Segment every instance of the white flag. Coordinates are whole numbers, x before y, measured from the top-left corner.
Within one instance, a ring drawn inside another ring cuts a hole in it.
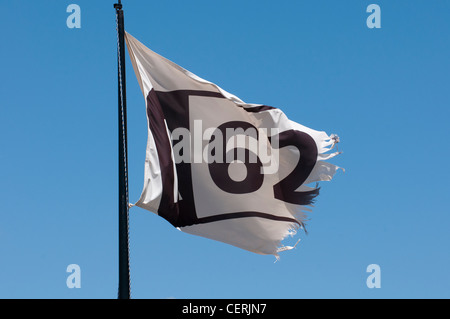
[[[304,226],[306,213],[318,192],[317,185],[310,188],[307,184],[331,179],[338,167],[324,161],[339,153],[326,154],[338,140],[336,136],[313,130],[288,119],[280,109],[258,104],[248,104],[214,84],[197,76],[150,50],[126,32],[126,42],[135,73],[146,101],[146,110],[148,122],[148,138],[146,154],[144,185],[141,196],[136,206],[155,212],[182,231],[227,243],[260,254],[272,254],[277,256],[279,252],[293,247],[280,245],[282,240]]]

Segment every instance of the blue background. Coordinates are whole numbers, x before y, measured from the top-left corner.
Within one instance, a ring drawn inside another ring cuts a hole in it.
[[[321,192],[308,223],[308,235],[298,234],[302,240],[295,250],[283,253],[277,264],[273,256],[261,256],[218,242],[182,233],[158,216],[134,206],[130,211],[131,292],[133,298],[450,298],[449,171],[446,163],[449,157],[450,3],[446,1],[375,1],[381,8],[381,29],[369,29],[366,24],[368,1],[234,1],[124,1],[125,29],[150,48],[201,77],[215,83],[249,103],[260,103],[281,108],[292,120],[315,129],[340,135],[342,155],[330,161],[346,169],[346,173],[338,172],[332,182],[321,182]],[[75,1],[81,8],[81,29],[69,29],[66,25],[68,1],[2,1],[0,102],[0,298],[116,298],[118,281],[117,258],[117,89],[116,28],[113,1]],[[141,192],[147,134],[144,100],[127,56],[129,164],[130,202],[136,202]],[[75,263],[81,267],[81,289],[67,289],[67,265]],[[368,289],[366,266],[377,263],[381,268],[381,288]]]

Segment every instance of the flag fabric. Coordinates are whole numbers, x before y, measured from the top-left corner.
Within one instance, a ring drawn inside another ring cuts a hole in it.
[[[339,140],[337,136],[314,130],[292,121],[278,108],[257,104],[248,104],[214,84],[197,76],[147,48],[126,32],[126,43],[135,73],[146,102],[148,133],[143,191],[136,205],[159,215],[184,232],[227,243],[255,253],[277,255],[281,251],[294,248],[280,244],[286,237],[295,234],[298,229],[303,229],[310,207],[319,191],[317,182],[331,180],[338,167],[325,161],[335,156],[338,152],[328,153]]]

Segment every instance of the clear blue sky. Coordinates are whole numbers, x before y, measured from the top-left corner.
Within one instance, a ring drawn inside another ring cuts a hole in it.
[[[283,253],[276,264],[273,256],[260,256],[225,244],[179,232],[160,217],[136,207],[130,210],[131,293],[133,298],[450,298],[450,211],[448,203],[450,171],[446,166],[449,156],[450,118],[450,2],[445,0],[427,1],[261,1],[124,1],[126,30],[153,50],[250,103],[259,103],[279,107],[293,120],[312,128],[340,135],[342,155],[330,161],[347,170],[337,174],[332,182],[324,182],[308,226],[308,235],[298,234],[302,241],[295,250]],[[0,102],[0,298],[117,298],[117,100],[116,39],[114,1],[2,1]],[[130,202],[136,202],[141,192],[147,134],[144,100],[127,56]],[[381,29],[368,29],[366,7],[373,2],[381,6]],[[81,7],[81,29],[68,29],[66,7],[73,2]],[[81,289],[68,289],[66,283],[68,264],[81,266]],[[381,266],[381,288],[370,289],[366,286],[368,264]]]

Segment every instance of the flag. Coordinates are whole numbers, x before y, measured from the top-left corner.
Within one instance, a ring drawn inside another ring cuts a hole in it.
[[[260,104],[248,104],[214,84],[197,76],[147,48],[127,32],[126,43],[135,73],[146,102],[148,133],[143,192],[135,205],[155,213],[164,218],[181,231],[230,244],[255,253],[277,255],[281,251],[294,248],[280,244],[286,237],[295,234],[298,229],[303,229],[307,213],[319,190],[315,182],[331,180],[338,167],[325,161],[339,153],[328,153],[338,141],[338,136],[311,129],[288,119],[280,109]]]

